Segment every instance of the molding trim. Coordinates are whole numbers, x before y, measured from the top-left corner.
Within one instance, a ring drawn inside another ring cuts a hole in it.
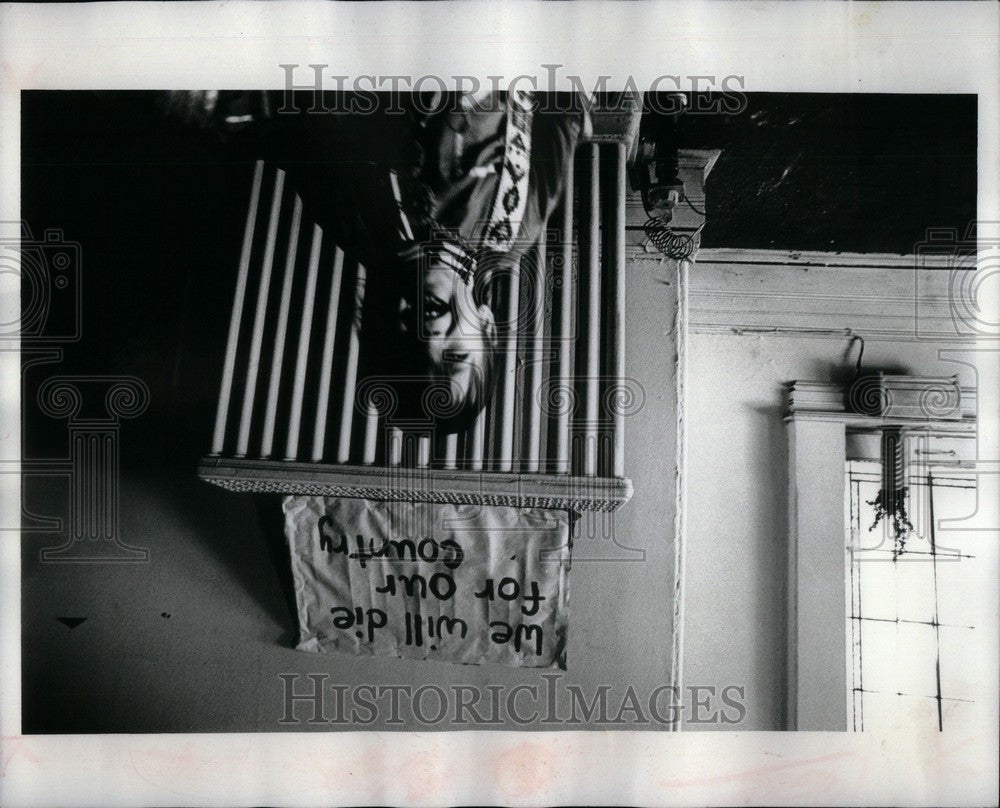
[[[597,478],[550,474],[531,474],[461,471],[399,467],[337,465],[283,461],[205,457],[199,464],[198,477],[228,490],[239,492],[276,493],[455,504],[472,504],[546,508],[582,511],[614,511],[627,502],[634,492],[631,481],[624,478]]]
[[[615,95],[613,105],[606,107],[596,103],[590,113],[591,117],[592,131],[584,142],[611,143],[623,143],[630,147],[638,135],[642,112],[643,98],[641,93],[624,91]]]
[[[947,270],[955,267],[958,256],[883,253],[863,253],[761,249],[705,248],[699,254],[699,264],[778,265],[789,266],[856,267],[872,269],[884,268],[901,269],[924,269]]]
[[[674,331],[676,343],[675,354],[675,401],[676,413],[675,458],[674,567],[674,583],[672,609],[671,685],[675,694],[681,693],[683,688],[686,580],[688,420],[687,414],[688,318],[688,294],[690,262],[683,260],[678,262],[677,287],[677,303]],[[678,732],[682,726],[679,721],[672,728]]]
[[[788,413],[784,420],[838,421],[843,423],[851,430],[880,430],[887,427],[898,426],[928,429],[944,433],[967,434],[976,432],[978,397],[976,387],[958,386],[956,381],[934,377],[905,377],[918,399],[922,390],[932,395],[943,390],[943,386],[954,384],[957,394],[955,413],[936,413],[933,408],[934,400],[926,404],[926,411],[921,411],[922,401],[914,405],[906,403],[896,408],[897,412],[888,412],[881,415],[850,412],[846,409],[847,392],[843,386],[832,382],[797,380],[788,385]],[[900,380],[904,377],[888,377]]]
[[[694,333],[756,334],[792,337],[842,339],[856,335],[875,340],[971,344],[977,337],[977,324],[967,322],[969,279],[976,267],[965,258],[943,256],[835,253],[762,250],[701,249],[691,273],[691,328]],[[642,256],[634,253],[633,259],[641,262]]]

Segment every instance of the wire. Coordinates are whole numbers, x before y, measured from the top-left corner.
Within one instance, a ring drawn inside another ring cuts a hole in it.
[[[860,348],[855,367],[855,379],[859,378],[861,374],[862,360],[864,353],[865,343],[864,338],[857,334],[852,334],[852,341],[860,341]]]
[[[688,206],[696,213],[701,216],[707,218],[706,212],[697,208],[689,199],[684,193],[683,195],[683,199]]]
[[[648,219],[642,228],[652,244],[664,255],[675,260],[683,260],[688,258],[694,253],[696,246],[694,235],[676,231],[670,228],[669,223],[665,217],[654,217]]]

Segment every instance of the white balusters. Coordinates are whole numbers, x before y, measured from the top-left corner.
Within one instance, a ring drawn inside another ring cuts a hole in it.
[[[236,452],[237,457],[247,456],[248,448],[264,332],[274,254],[280,213],[285,173],[279,169],[276,174],[261,274],[258,290],[258,296],[251,341],[247,375]]]
[[[260,456],[317,462],[436,466],[451,470],[550,473],[624,477],[624,398],[626,145],[581,145],[578,177],[569,171],[557,220],[552,221],[559,238],[547,244],[545,234],[525,261],[508,265],[494,300],[501,341],[495,405],[484,409],[462,438],[454,433],[437,440],[414,435],[413,449],[404,451],[403,441],[411,432],[394,426],[386,432],[384,448],[379,433],[385,426],[374,403],[369,402],[354,416],[361,352],[361,324],[367,269],[331,243],[329,258],[323,258],[324,234],[318,225],[302,228],[303,207],[296,195],[288,224],[281,222],[285,174],[277,170],[263,248],[254,249],[265,173],[263,162],[255,167],[241,254],[212,443],[212,455],[221,455],[233,435],[227,424],[238,362],[247,369],[234,455],[248,456],[250,437],[260,432]],[[280,299],[268,305],[276,245],[285,245],[281,228],[287,227],[287,245]],[[268,388],[263,413],[254,406],[263,356],[270,356]],[[297,330],[293,377],[285,361],[289,331]],[[251,299],[256,302],[250,339],[240,333]],[[312,446],[300,449],[301,434],[312,418]],[[574,184],[580,185],[579,227],[574,228]],[[311,239],[308,262],[299,260],[299,240]],[[283,456],[275,446],[276,435],[287,427],[286,440]],[[287,424],[281,423],[285,386],[289,386]],[[579,239],[580,285],[574,270],[577,231]],[[351,323],[338,323],[342,295],[347,295],[344,310]],[[322,328],[321,348],[312,344],[316,328]],[[610,165],[602,189],[602,159]],[[261,262],[251,281],[251,262]],[[306,401],[307,395],[315,395],[315,408]],[[518,378],[520,355],[525,376]],[[574,434],[583,441],[574,449]]]

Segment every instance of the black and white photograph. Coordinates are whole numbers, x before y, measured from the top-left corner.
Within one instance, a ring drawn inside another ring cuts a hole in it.
[[[997,423],[999,247],[997,66],[968,48],[996,49],[996,6],[964,2],[945,30],[942,3],[796,3],[856,33],[806,34],[807,9],[792,10],[787,50],[762,35],[783,13],[769,4],[678,4],[685,25],[668,32],[669,10],[645,4],[421,4],[300,4],[189,10],[212,31],[188,40],[179,12],[125,3],[121,30],[96,31],[110,4],[3,9],[14,33],[0,36],[7,77],[0,109],[0,264],[4,409],[0,797],[4,805],[255,804],[989,804],[996,800],[998,605]],[[509,21],[511,33],[481,34],[475,14]],[[466,41],[418,32],[451,19]],[[602,44],[588,60],[566,55],[589,38]],[[916,51],[932,46],[938,77]],[[836,67],[820,61],[851,41]],[[618,21],[601,33],[594,14]]]

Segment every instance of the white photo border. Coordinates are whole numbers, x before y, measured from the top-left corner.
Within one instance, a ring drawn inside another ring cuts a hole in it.
[[[587,1],[573,4],[483,3],[146,3],[6,4],[0,11],[0,221],[20,221],[20,90],[33,89],[282,88],[282,64],[328,64],[330,75],[534,75],[545,90],[550,74],[542,65],[559,64],[591,86],[605,73],[612,89],[632,77],[642,90],[657,76],[742,76],[744,92],[975,93],[979,96],[978,221],[1000,222],[1000,5],[980,2],[607,3]],[[476,732],[20,736],[20,542],[15,532],[0,540],[0,805],[100,805],[559,804],[981,804],[996,798],[998,703],[983,704],[983,729],[973,737],[922,731],[902,737],[844,733]],[[979,376],[982,421],[980,456],[998,462],[998,345],[983,343]],[[19,461],[19,355],[0,351],[3,408],[0,460]],[[2,511],[20,513],[19,476],[1,474]]]

